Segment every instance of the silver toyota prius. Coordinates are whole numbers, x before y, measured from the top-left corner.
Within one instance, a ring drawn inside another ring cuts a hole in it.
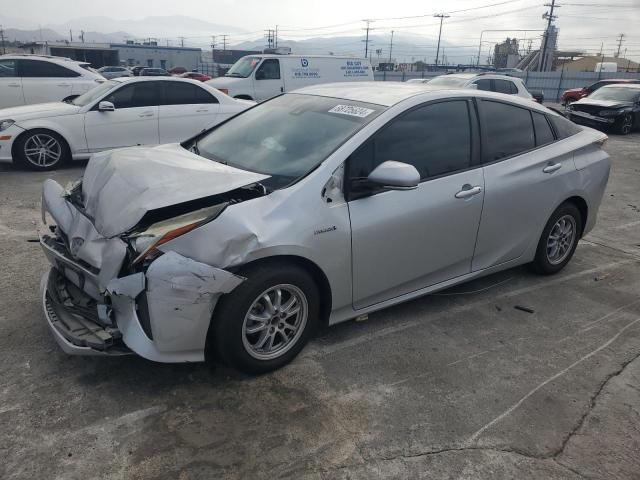
[[[580,237],[592,229],[609,175],[610,161],[603,148],[607,135],[577,125],[538,104],[511,96],[475,90],[431,90],[423,85],[372,82],[313,86],[266,101],[182,144],[112,150],[93,155],[82,179],[64,188],[51,179],[44,183],[42,204],[45,232],[40,243],[52,267],[40,284],[44,314],[57,342],[67,353],[85,355],[117,355],[133,353],[158,362],[193,362],[215,357],[241,371],[259,373],[283,366],[297,355],[319,325],[334,324],[500,270],[527,263],[539,274],[555,274],[570,261]]]

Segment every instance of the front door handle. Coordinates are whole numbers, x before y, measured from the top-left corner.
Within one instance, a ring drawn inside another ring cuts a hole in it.
[[[205,108],[200,108],[202,109],[197,109],[196,112],[201,113],[209,112],[209,109]]]
[[[545,173],[552,173],[558,170],[562,167],[562,164],[558,163],[554,163],[556,164],[548,164],[542,171]]]
[[[20,84],[18,83],[9,83],[8,86],[11,87],[20,87]]]
[[[151,117],[155,114],[152,112],[144,112],[139,114],[139,117]]]
[[[482,187],[478,186],[471,187],[471,185],[467,184],[462,187],[462,190],[456,193],[455,197],[459,199],[466,199],[476,195],[482,192]]]
[[[57,84],[57,86],[62,87],[69,87],[72,85],[68,83],[60,83],[62,84]]]

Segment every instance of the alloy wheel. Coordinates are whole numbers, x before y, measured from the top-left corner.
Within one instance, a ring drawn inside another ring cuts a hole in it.
[[[629,134],[631,131],[633,122],[632,120],[632,116],[629,114],[625,114],[622,120],[621,128],[621,132],[624,134]]]
[[[254,300],[244,319],[242,330],[242,341],[247,352],[253,357],[260,360],[269,360],[280,357],[294,346],[304,331],[308,316],[308,304],[305,294],[297,287],[290,284],[279,284],[264,291]]]
[[[576,234],[576,221],[572,215],[565,215],[560,217],[551,229],[547,241],[547,260],[553,265],[561,264],[569,255],[573,246]]]
[[[60,161],[63,153],[63,148],[59,140],[51,135],[44,133],[39,133],[31,136],[24,142],[24,154],[26,159],[35,166],[40,168],[53,166]]]

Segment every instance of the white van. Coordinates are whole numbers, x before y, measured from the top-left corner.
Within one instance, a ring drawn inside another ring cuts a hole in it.
[[[595,66],[594,72],[617,72],[618,68],[618,66],[616,62],[598,62]]]
[[[260,54],[242,57],[235,63],[224,77],[216,78],[205,82],[234,98],[262,101],[285,92],[312,85],[324,83],[356,81],[373,81],[373,73],[369,60],[360,58],[332,56],[312,56],[290,55]]]

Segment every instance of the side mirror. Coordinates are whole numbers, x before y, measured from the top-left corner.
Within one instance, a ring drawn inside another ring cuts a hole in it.
[[[405,163],[389,160],[377,166],[368,176],[368,181],[386,188],[397,190],[407,190],[416,188],[420,181],[420,174],[414,166]]]
[[[105,112],[110,111],[114,111],[115,107],[113,103],[108,101],[100,101],[98,105],[98,111]]]

